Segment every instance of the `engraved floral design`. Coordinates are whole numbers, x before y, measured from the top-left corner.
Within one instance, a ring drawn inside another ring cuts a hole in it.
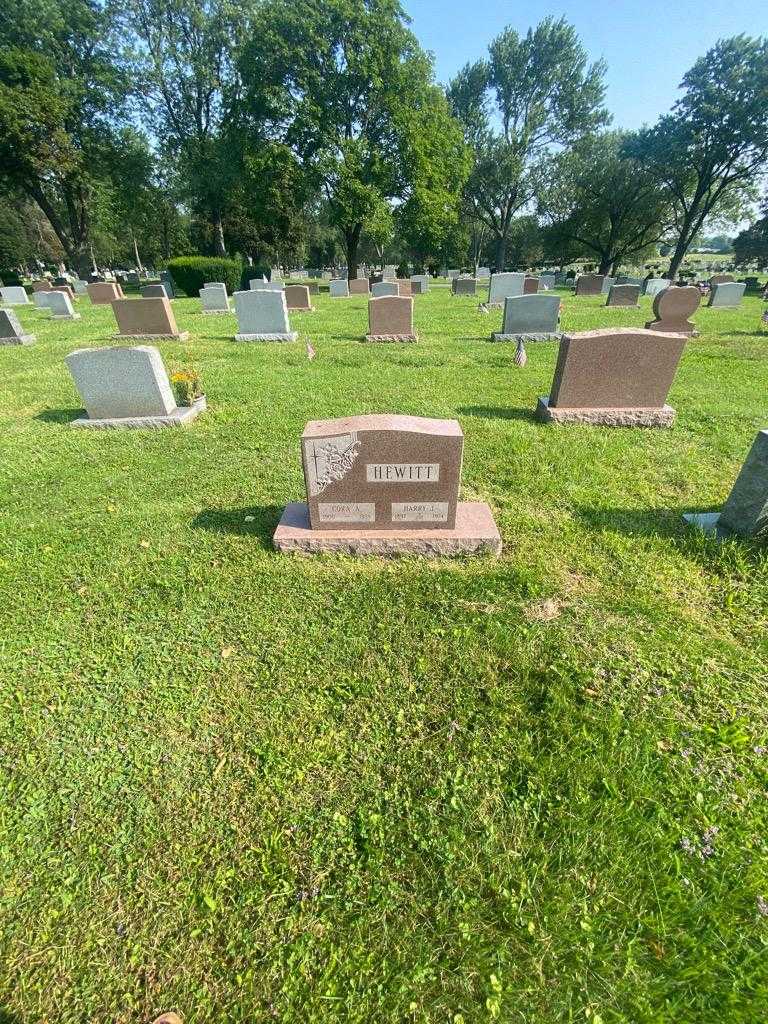
[[[335,440],[331,439],[320,445],[315,444],[314,453],[314,460],[316,468],[316,493],[320,494],[332,483],[345,477],[360,454],[360,443],[356,433],[350,434],[351,442],[343,449]]]

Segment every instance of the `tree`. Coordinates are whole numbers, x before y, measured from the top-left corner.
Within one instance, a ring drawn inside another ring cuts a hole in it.
[[[496,268],[502,270],[505,266],[507,241],[514,218],[532,202],[537,190],[539,163],[552,145],[567,146],[608,122],[608,115],[601,106],[604,94],[603,77],[606,69],[602,60],[590,65],[573,27],[564,20],[546,19],[522,37],[508,27],[489,46],[489,60],[468,64],[450,84],[447,95],[452,109],[464,126],[466,140],[473,150],[474,164],[464,194],[475,216],[487,226],[495,241]]]
[[[415,211],[428,211],[432,222],[447,217],[453,196],[459,189],[464,151],[460,132],[433,82],[432,63],[409,30],[399,0],[271,0],[263,12],[259,30],[247,46],[243,60],[244,110],[259,121],[267,109],[266,119],[272,136],[285,143],[300,161],[311,183],[318,188],[326,200],[329,218],[343,240],[350,278],[356,276],[362,233],[386,234],[394,200]]]
[[[14,16],[0,20],[0,184],[7,190],[17,190],[36,203],[46,216],[69,262],[82,273],[89,267],[88,253],[94,210],[106,177],[105,156],[115,144],[116,125],[123,110],[126,86],[114,63],[112,30],[96,0],[19,0]]]
[[[733,248],[736,265],[741,267],[753,264],[762,267],[768,266],[768,198],[763,200],[761,217],[751,226],[739,233],[733,243]]]
[[[680,87],[686,92],[676,103],[671,113],[662,117],[655,126],[640,133],[634,150],[669,196],[673,207],[676,244],[671,258],[668,276],[674,279],[693,241],[709,219],[738,219],[744,204],[752,197],[755,180],[762,170],[768,155],[768,41],[739,35],[719,42],[685,74]]]
[[[597,258],[601,275],[614,271],[623,263],[641,259],[662,239],[669,219],[669,200],[659,188],[654,174],[640,165],[626,150],[631,137],[619,131],[612,131],[587,137],[553,158],[546,186],[539,195],[539,209],[548,219],[550,226],[550,248],[570,247]]]
[[[215,255],[226,255],[223,225],[227,207],[237,185],[241,167],[236,143],[229,131],[232,106],[238,94],[237,63],[240,45],[248,32],[256,3],[236,3],[231,0],[118,0],[121,24],[130,45],[123,51],[148,128],[160,141],[160,155],[175,166],[194,212],[210,219]]]

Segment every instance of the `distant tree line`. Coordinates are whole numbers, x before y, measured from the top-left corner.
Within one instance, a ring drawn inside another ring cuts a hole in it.
[[[352,275],[360,262],[407,262],[417,269],[485,263],[496,268],[591,260],[605,273],[667,251],[671,277],[706,230],[727,228],[746,218],[755,207],[768,150],[768,41],[741,36],[720,41],[683,76],[677,103],[653,125],[631,133],[612,126],[604,101],[604,62],[589,63],[573,25],[549,17],[523,35],[509,28],[489,43],[488,58],[466,65],[444,89],[436,83],[431,58],[419,45],[399,0],[18,0],[15,15],[0,22],[0,265],[63,261],[83,274],[94,264],[161,264],[173,256],[195,253],[249,257],[259,264],[347,265]],[[737,260],[766,262],[766,205],[759,219],[735,242]]]

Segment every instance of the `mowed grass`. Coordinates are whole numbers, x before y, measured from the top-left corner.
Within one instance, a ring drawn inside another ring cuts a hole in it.
[[[235,344],[235,317],[203,317],[192,298],[172,303],[190,343],[158,343],[170,370],[190,362],[201,371],[211,409],[186,431],[80,432],[68,428],[80,404],[62,358],[74,348],[110,343],[112,310],[79,301],[80,323],[50,324],[34,309],[19,313],[37,345],[0,348],[0,674],[0,1020],[8,1024],[140,1023],[175,1007],[189,1024],[232,1022],[586,1022],[758,1022],[768,1010],[768,815],[768,556],[764,545],[732,541],[719,546],[681,524],[681,513],[721,505],[758,430],[768,425],[768,338],[755,297],[737,311],[700,310],[670,397],[679,419],[669,432],[542,426],[531,417],[538,396],[549,391],[558,346],[531,343],[525,369],[513,365],[514,346],[485,341],[502,319],[438,287],[415,301],[418,345],[365,345],[366,301],[315,297],[316,313],[294,317],[299,344]],[[308,419],[387,411],[459,419],[466,437],[462,498],[489,501],[504,539],[503,557],[437,561],[286,557],[271,551],[271,536],[286,502],[304,497],[298,438]],[[645,324],[651,308],[614,309],[563,294],[565,330]]]

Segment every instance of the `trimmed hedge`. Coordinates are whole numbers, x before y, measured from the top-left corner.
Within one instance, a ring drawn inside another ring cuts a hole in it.
[[[175,285],[188,296],[197,298],[200,290],[206,282],[224,282],[230,295],[239,288],[243,266],[239,261],[218,257],[189,256],[174,258],[168,262],[167,267]]]

